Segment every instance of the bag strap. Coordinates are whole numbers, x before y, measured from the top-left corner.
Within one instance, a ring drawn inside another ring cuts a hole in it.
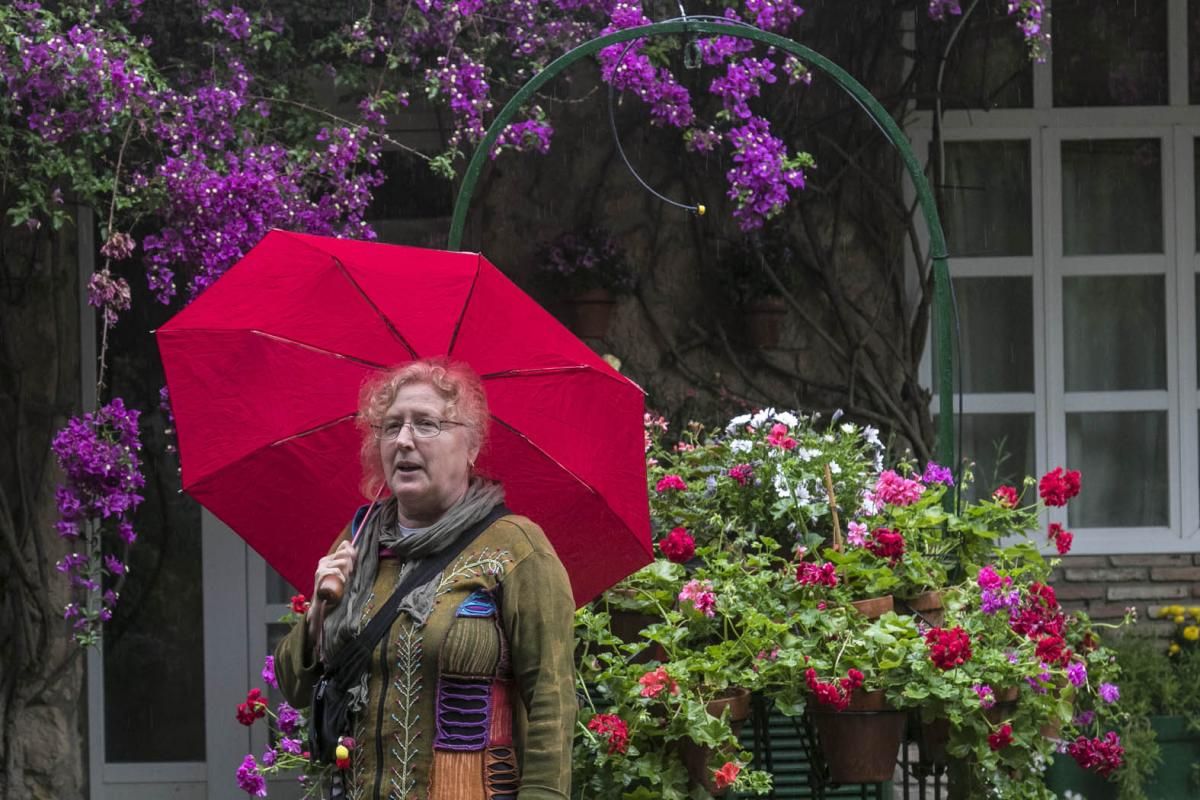
[[[459,536],[452,545],[420,561],[418,565],[399,585],[383,607],[357,636],[340,649],[326,668],[326,674],[335,674],[345,661],[356,651],[370,652],[381,639],[399,615],[402,602],[407,595],[430,580],[448,565],[485,530],[499,518],[512,512],[503,504],[498,504],[484,517]]]

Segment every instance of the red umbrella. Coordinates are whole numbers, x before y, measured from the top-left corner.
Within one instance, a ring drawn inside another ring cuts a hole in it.
[[[315,565],[364,499],[358,492],[360,436],[354,425],[358,388],[371,373],[417,358],[444,355],[470,364],[484,379],[492,416],[490,441],[478,462],[482,470],[504,482],[509,507],[541,524],[570,574],[576,603],[582,604],[651,559],[642,420],[643,390],[607,365],[482,256],[272,231],[234,267],[157,332],[178,435],[184,489],[233,529],[294,586],[308,590]]]

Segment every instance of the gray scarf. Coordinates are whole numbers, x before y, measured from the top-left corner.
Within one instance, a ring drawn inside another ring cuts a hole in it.
[[[380,546],[389,548],[403,563],[396,585],[418,566],[421,560],[450,546],[472,525],[482,519],[497,505],[504,501],[504,488],[498,483],[477,476],[472,479],[464,496],[431,526],[402,535],[399,528],[396,499],[392,497],[375,506],[356,543],[357,562],[342,603],[327,612],[324,623],[321,659],[328,664],[333,655],[347,642],[353,639],[365,625],[364,610],[371,599],[378,568]],[[408,594],[399,607],[419,626],[423,626],[432,610],[441,577],[440,573]],[[366,677],[364,673],[360,688],[352,691],[352,708],[359,710],[366,699]],[[383,601],[392,593],[393,586],[378,600]]]

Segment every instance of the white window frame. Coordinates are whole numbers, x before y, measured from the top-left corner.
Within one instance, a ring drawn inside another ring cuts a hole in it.
[[[1164,410],[1168,417],[1167,458],[1169,527],[1077,528],[1073,554],[1200,552],[1200,391],[1196,369],[1196,280],[1200,265],[1194,218],[1196,197],[1193,141],[1200,138],[1200,106],[1188,106],[1187,0],[1167,0],[1169,105],[1157,107],[1056,108],[1052,105],[1052,57],[1033,67],[1033,108],[943,112],[943,141],[1022,140],[1030,141],[1033,236],[1033,258],[955,258],[951,252],[950,268],[953,278],[1031,275],[1033,279],[1034,393],[967,394],[961,399],[964,413],[1034,413],[1036,473],[1066,463],[1066,415],[1075,411]],[[1062,280],[1066,275],[1155,274],[1164,275],[1167,389],[1147,392],[1065,393],[1063,368]],[[1159,138],[1161,142],[1163,207],[1163,253],[1146,256],[1062,256],[1061,142],[1073,139]],[[912,110],[908,132],[919,157],[926,158],[932,137],[933,112]],[[932,386],[932,359],[928,347],[920,367],[924,385]],[[1067,523],[1065,509],[1052,509],[1041,521]],[[934,395],[930,410],[937,415],[940,401]],[[923,247],[928,248],[928,233],[921,229]]]

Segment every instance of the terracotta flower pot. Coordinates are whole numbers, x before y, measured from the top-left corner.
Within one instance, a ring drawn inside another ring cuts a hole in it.
[[[930,590],[910,598],[901,600],[901,604],[914,614],[920,620],[931,626],[940,628],[944,625],[945,617],[942,594],[941,590]]]
[[[607,335],[608,328],[616,301],[612,293],[608,289],[598,288],[581,292],[568,300],[570,328],[579,338],[602,338]]]
[[[941,766],[947,763],[947,756],[946,749],[948,744],[950,732],[950,720],[945,718],[941,718],[928,722],[919,722],[917,729],[917,740],[920,763],[931,766]]]
[[[895,771],[897,755],[903,738],[906,719],[905,712],[893,710],[887,705],[882,691],[868,692],[857,690],[851,695],[850,706],[844,712],[810,705],[809,710],[817,729],[820,748],[829,770],[830,781],[835,784],[879,783],[892,780]]]
[[[772,348],[778,345],[781,337],[782,325],[787,312],[785,301],[779,296],[764,296],[746,307],[744,314],[744,323],[747,340],[752,345],[759,348]]]
[[[1016,710],[1019,693],[1018,686],[992,690],[997,702],[992,708],[985,710],[985,716],[991,725],[999,725],[1006,719],[1010,718]]]
[[[857,611],[865,616],[869,619],[876,619],[888,612],[894,610],[894,599],[892,595],[887,595],[879,597],[871,598],[851,602],[851,604]]]
[[[662,621],[661,617],[634,611],[619,609],[610,610],[612,633],[624,643],[641,642],[641,631],[651,625]],[[662,662],[667,660],[665,651],[659,643],[647,643],[646,647],[629,659],[629,663],[642,664],[654,660]]]
[[[700,745],[688,739],[679,742],[680,755],[692,783],[702,787],[712,796],[723,796],[729,789],[718,789],[713,782],[713,770],[708,766],[713,754],[713,748]],[[719,718],[725,713],[725,709],[729,710],[728,718],[733,736],[738,736],[751,711],[751,694],[749,690],[741,687],[731,687],[726,696],[718,698],[708,703],[706,709],[709,715]],[[736,755],[731,752],[728,756]]]

